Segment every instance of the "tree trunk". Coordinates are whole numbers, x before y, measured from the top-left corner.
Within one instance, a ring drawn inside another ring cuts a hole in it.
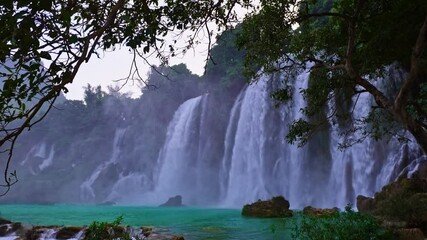
[[[413,121],[409,121],[407,124],[407,128],[409,132],[413,135],[417,142],[420,147],[424,153],[425,154],[427,154],[427,132],[421,124],[419,124]]]

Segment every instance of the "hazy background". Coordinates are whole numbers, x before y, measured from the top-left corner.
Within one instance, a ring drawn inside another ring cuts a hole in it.
[[[101,85],[102,89],[106,90],[109,85],[114,85],[122,86],[125,81],[116,81],[127,76],[132,62],[133,54],[125,47],[112,51],[107,51],[100,56],[101,58],[92,57],[88,63],[83,64],[72,84],[67,85],[69,92],[65,95],[67,99],[79,100],[83,99],[84,88],[88,83],[94,86]],[[193,49],[183,56],[171,59],[170,65],[181,63],[185,63],[190,71],[198,75],[202,75],[204,71],[205,62],[207,54],[207,44],[200,44]],[[123,87],[122,92],[131,92],[133,93],[132,97],[138,97],[140,94],[140,90],[136,83],[130,81]],[[140,69],[145,75],[151,67],[141,59],[138,59]],[[150,63],[154,65],[161,63],[153,57],[149,59]]]

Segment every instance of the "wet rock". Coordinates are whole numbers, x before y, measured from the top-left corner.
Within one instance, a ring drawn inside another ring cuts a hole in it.
[[[13,233],[18,233],[22,231],[23,227],[21,223],[17,222],[18,223],[14,223],[4,224],[0,225],[0,236],[5,236],[9,235]]]
[[[13,231],[14,235],[21,236],[25,236],[26,232],[30,229],[30,226],[25,226],[21,223],[19,222],[15,222],[17,223],[12,223],[12,233]]]
[[[183,206],[182,201],[182,196],[178,195],[177,196],[169,198],[165,203],[160,205],[160,207],[181,207]]]
[[[288,201],[282,196],[273,197],[271,200],[262,201],[260,200],[251,204],[245,205],[242,210],[242,215],[248,217],[271,218],[276,218],[293,217],[293,212],[289,209],[290,205]]]
[[[30,240],[36,240],[40,239],[43,233],[46,229],[43,227],[33,227],[33,228],[27,231],[25,235],[25,239]]]
[[[151,227],[141,227],[141,231],[144,236],[145,237],[146,237],[150,236],[153,230],[153,228]]]
[[[172,236],[171,240],[185,240],[183,236]]]
[[[58,230],[57,234],[56,235],[56,239],[68,239],[72,238],[78,234],[83,229],[82,227],[74,226],[70,226],[68,227],[64,227]]]
[[[0,225],[9,224],[13,223],[12,222],[6,219],[0,218]]]
[[[10,229],[9,231],[10,227],[9,224],[3,224],[5,225],[1,225],[0,228],[0,236],[2,237],[8,235],[10,233]]]
[[[303,209],[303,214],[313,217],[328,217],[335,216],[339,214],[339,209],[335,207],[336,208],[316,208],[309,206],[308,206]]]
[[[14,222],[16,223],[12,223],[11,228],[13,232],[18,231],[19,229],[23,228],[22,224],[19,222]]]

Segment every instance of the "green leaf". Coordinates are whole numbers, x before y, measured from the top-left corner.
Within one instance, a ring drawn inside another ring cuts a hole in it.
[[[50,56],[49,52],[45,51],[41,51],[43,52],[40,52],[40,57],[48,60],[52,60],[51,55]]]

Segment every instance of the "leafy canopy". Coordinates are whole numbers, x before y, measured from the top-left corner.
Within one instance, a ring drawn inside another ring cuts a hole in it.
[[[396,129],[406,128],[413,136],[425,153],[427,149],[427,113],[422,103],[426,101],[424,92],[427,73],[427,2],[423,0],[382,0],[378,1],[368,0],[268,0],[264,0],[261,4],[258,12],[248,15],[242,25],[242,31],[238,40],[239,47],[246,50],[245,74],[256,79],[262,73],[281,72],[286,86],[292,85],[292,75],[296,68],[309,68],[311,72],[309,87],[300,92],[310,105],[301,110],[306,116],[291,123],[287,138],[290,143],[298,142],[301,146],[321,126],[328,126],[330,122],[344,126],[346,130],[343,134],[360,132],[362,137],[372,136],[377,139],[388,134],[397,134]],[[354,109],[352,98],[358,99],[362,93],[372,95],[376,103],[370,115],[361,119],[353,119],[351,113]],[[288,87],[277,91],[273,96],[278,101],[289,101],[292,95]],[[334,103],[331,115],[326,118],[317,117],[325,112],[328,103]],[[385,87],[380,89],[375,84],[375,78],[385,78]],[[355,142],[344,142],[344,147]],[[264,71],[257,71],[261,66]],[[397,81],[398,86],[393,88]]]

